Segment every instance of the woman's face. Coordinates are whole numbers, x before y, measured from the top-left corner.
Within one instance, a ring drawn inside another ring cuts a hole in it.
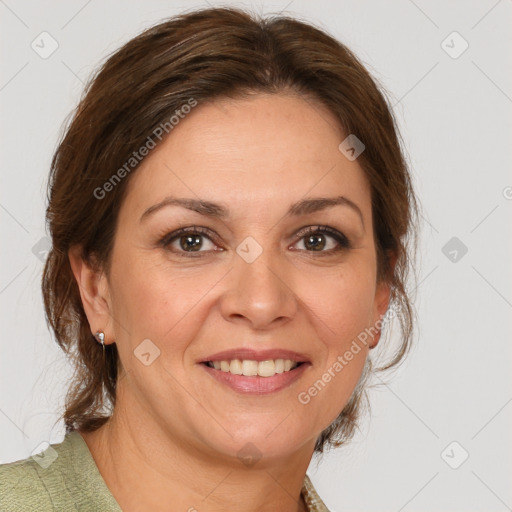
[[[359,379],[372,339],[355,350],[353,342],[380,319],[386,309],[390,289],[376,283],[376,261],[369,185],[357,161],[349,161],[338,148],[348,134],[343,134],[331,114],[318,104],[293,95],[258,95],[246,100],[224,100],[198,106],[179,123],[164,142],[148,154],[132,177],[118,219],[109,280],[102,283],[111,320],[101,329],[116,342],[124,371],[119,383],[119,411],[148,429],[161,428],[170,438],[218,456],[235,456],[242,448],[269,457],[289,456],[304,446],[311,450],[319,434],[341,413]],[[312,199],[332,198],[345,197],[337,205],[320,208]],[[278,359],[289,359],[303,364],[289,371]],[[174,203],[155,207],[170,198],[189,201],[189,208]],[[274,376],[239,376],[240,371],[270,375]],[[317,226],[328,227],[329,233],[314,233]],[[184,228],[191,230],[178,236],[172,233]]]

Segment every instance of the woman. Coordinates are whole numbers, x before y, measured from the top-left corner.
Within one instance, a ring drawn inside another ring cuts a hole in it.
[[[412,328],[412,307],[404,285],[410,258],[406,244],[412,233],[417,206],[393,118],[382,93],[363,66],[346,47],[315,27],[286,17],[257,20],[239,9],[216,8],[187,13],[146,30],[111,56],[88,87],[52,161],[47,214],[53,245],[45,266],[42,285],[47,317],[60,346],[75,359],[76,373],[63,416],[67,433],[63,443],[51,445],[42,455],[0,466],[1,510],[327,511],[305,472],[314,454],[347,442],[354,432],[372,367],[370,352],[380,341],[384,315],[392,303],[401,324],[401,346],[379,370],[398,364],[409,350]]]

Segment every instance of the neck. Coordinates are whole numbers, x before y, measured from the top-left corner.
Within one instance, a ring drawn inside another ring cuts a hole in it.
[[[186,441],[176,439],[157,424],[146,424],[147,411],[124,407],[117,398],[116,411],[107,423],[95,432],[81,433],[108,488],[124,512],[140,510],[168,511],[171,505],[173,510],[181,510],[189,512],[218,512],[228,510],[243,510],[247,512],[268,512],[278,510],[285,512],[306,512],[307,508],[301,494],[304,477],[313,452],[314,441],[286,457],[269,460],[261,459],[253,465],[243,464],[236,458],[215,454],[209,446],[194,446]],[[144,424],[130,419],[146,418]],[[119,415],[120,410],[126,412],[124,416]]]

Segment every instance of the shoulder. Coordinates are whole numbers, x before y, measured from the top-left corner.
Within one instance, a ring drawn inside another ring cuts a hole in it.
[[[0,512],[21,512],[54,510],[52,499],[40,472],[36,461],[32,457],[22,460],[0,465]]]
[[[47,444],[45,449],[41,452],[24,459],[0,465],[0,512],[17,512],[66,510],[71,512],[77,510],[74,503],[74,496],[81,491],[73,464],[77,464],[75,446],[78,434],[72,433],[66,435],[62,443]]]
[[[48,444],[45,450],[25,459],[0,465],[0,512],[123,512],[104,482],[84,439],[77,431],[66,434],[62,443]]]

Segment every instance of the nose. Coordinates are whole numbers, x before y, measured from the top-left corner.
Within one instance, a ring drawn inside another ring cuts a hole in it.
[[[266,330],[278,324],[283,324],[292,320],[298,311],[298,299],[293,290],[294,286],[293,267],[272,255],[270,250],[263,250],[259,257],[250,263],[237,255],[235,256],[234,267],[229,274],[225,292],[221,300],[221,312],[226,321],[244,323],[255,330]]]

